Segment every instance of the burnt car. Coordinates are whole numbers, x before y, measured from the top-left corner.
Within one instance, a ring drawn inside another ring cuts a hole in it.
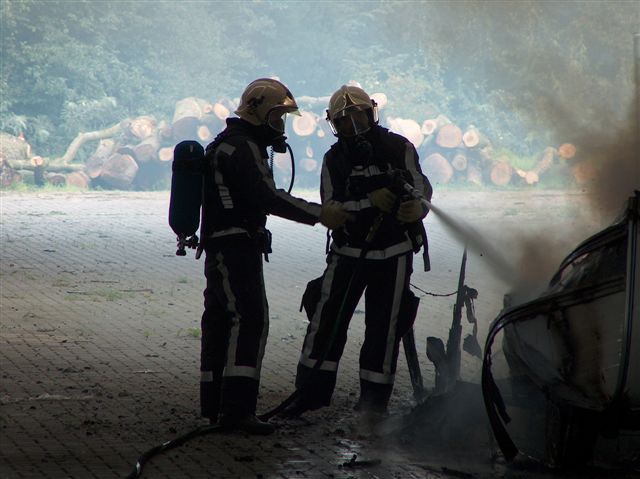
[[[548,465],[559,467],[576,466],[591,462],[598,436],[615,437],[624,431],[640,431],[640,191],[628,199],[621,215],[613,224],[584,241],[564,259],[543,293],[535,300],[509,307],[507,298],[504,309],[490,327],[484,350],[482,377],[483,397],[495,438],[506,458],[511,461],[524,447],[542,456]]]

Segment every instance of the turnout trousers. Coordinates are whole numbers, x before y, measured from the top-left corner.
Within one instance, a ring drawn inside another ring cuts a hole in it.
[[[315,407],[329,405],[335,386],[338,367],[347,339],[348,325],[364,291],[365,297],[365,335],[359,358],[360,394],[359,406],[363,409],[382,411],[386,409],[393,387],[400,341],[403,335],[412,325],[413,318],[409,318],[405,311],[412,269],[413,251],[398,256],[382,260],[365,259],[362,269],[349,289],[348,285],[353,275],[358,259],[329,253],[327,257],[327,267],[322,277],[318,302],[311,316],[297,370],[296,386],[301,392],[301,399]],[[318,360],[323,354],[329,349],[319,368],[314,369]]]
[[[264,285],[261,250],[248,235],[241,234],[215,238],[207,245],[205,265],[206,288],[204,292],[204,310],[201,323],[201,374],[200,391],[201,415],[215,420],[219,413],[232,416],[255,414],[261,368],[268,332],[268,306]]]

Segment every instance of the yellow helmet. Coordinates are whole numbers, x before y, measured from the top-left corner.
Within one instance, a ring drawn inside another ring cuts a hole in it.
[[[344,85],[331,96],[327,113],[327,120],[334,134],[348,137],[364,133],[370,129],[372,125],[378,123],[377,104],[363,89],[356,86],[348,85]]]
[[[288,112],[299,115],[298,106],[290,90],[283,84],[277,80],[269,78],[260,78],[250,83],[246,88],[241,97],[239,107],[234,113],[251,124],[258,126],[263,125],[267,125],[277,131],[284,132],[285,116]]]

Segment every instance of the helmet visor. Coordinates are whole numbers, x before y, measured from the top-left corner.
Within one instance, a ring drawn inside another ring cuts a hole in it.
[[[336,118],[332,120],[333,125],[336,134],[345,137],[351,137],[363,134],[371,128],[371,124],[369,116],[366,110],[355,109],[351,109],[347,115]]]
[[[288,113],[300,115],[297,109],[293,109],[290,107],[275,107],[268,112],[266,118],[266,124],[271,128],[279,132],[284,133],[285,129],[286,119]]]

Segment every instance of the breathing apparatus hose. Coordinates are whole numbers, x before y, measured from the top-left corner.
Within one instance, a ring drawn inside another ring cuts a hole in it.
[[[289,153],[291,164],[291,177],[289,186],[286,193],[290,194],[292,190],[294,184],[295,176],[295,160],[292,148],[288,143],[285,143],[287,149]],[[273,175],[274,167],[274,151],[273,146],[270,151],[269,166]]]
[[[333,346],[339,327],[342,323],[347,300],[353,287],[363,268],[365,256],[369,250],[373,240],[387,213],[380,212],[374,220],[367,234],[364,244],[358,257],[344,295],[326,346],[312,369],[312,372],[318,370],[326,359]],[[179,446],[196,437],[214,433],[225,432],[224,428],[218,424],[206,426],[202,426],[188,432],[183,435],[152,448],[141,455],[133,469],[126,479],[135,479],[140,477],[144,467],[149,460],[159,454]],[[267,421],[284,410],[292,403],[299,398],[313,378],[312,374],[307,383],[297,389],[279,405],[263,414],[258,416],[260,420]],[[397,210],[398,202],[397,203],[392,211]]]

